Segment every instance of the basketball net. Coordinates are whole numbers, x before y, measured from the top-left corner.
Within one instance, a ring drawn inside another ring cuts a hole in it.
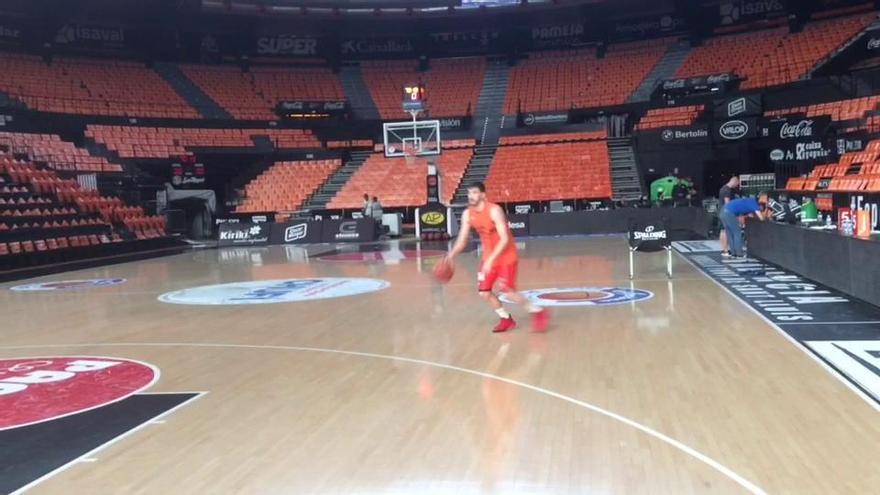
[[[404,142],[403,147],[403,155],[405,159],[408,166],[414,166],[416,161],[416,148],[412,145]]]

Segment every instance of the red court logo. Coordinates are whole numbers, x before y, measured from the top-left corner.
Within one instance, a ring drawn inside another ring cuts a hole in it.
[[[159,370],[151,365],[126,359],[102,357],[32,357],[13,359],[0,359],[0,431],[42,422],[93,409],[122,400],[151,386],[159,377]]]

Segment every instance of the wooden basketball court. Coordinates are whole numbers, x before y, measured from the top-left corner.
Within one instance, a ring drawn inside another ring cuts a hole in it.
[[[16,489],[36,494],[85,493],[409,494],[762,493],[880,493],[880,415],[873,405],[726,290],[677,255],[672,280],[665,278],[665,254],[639,256],[636,281],[629,282],[626,241],[618,237],[528,240],[521,249],[520,289],[561,289],[540,295],[550,301],[579,299],[563,289],[582,288],[583,304],[552,307],[553,319],[547,334],[530,334],[526,315],[519,313],[520,327],[507,335],[490,334],[496,317],[475,294],[476,255],[463,255],[451,284],[439,287],[430,277],[436,247],[405,245],[405,250],[363,258],[333,248],[280,247],[210,250],[0,285],[3,336],[0,359],[88,356],[144,362],[160,370],[155,383],[137,394],[188,394],[159,414],[137,422],[41,471],[22,467],[4,474],[21,481]],[[322,278],[365,278],[389,282],[387,287],[349,296],[269,304],[168,304],[158,296],[196,287],[246,281]],[[126,279],[125,283],[76,290],[14,291],[8,288],[25,283],[93,278]],[[5,454],[28,465],[54,448],[36,437],[30,459],[6,441]],[[636,289],[643,296],[615,304],[601,304],[607,288]],[[106,419],[79,430],[69,425],[55,435],[86,435]],[[2,436],[36,425],[0,431]]]

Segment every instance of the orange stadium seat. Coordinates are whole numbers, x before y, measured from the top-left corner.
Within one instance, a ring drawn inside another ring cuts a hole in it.
[[[90,115],[169,118],[200,118],[200,114],[183,100],[158,74],[141,63],[117,60],[99,60],[59,57],[54,58],[50,65],[38,56],[5,53],[0,55],[0,64],[4,69],[0,74],[0,90],[21,101],[32,109],[49,112]]]
[[[76,147],[73,143],[61,140],[58,135],[23,133],[14,133],[0,132],[0,145],[6,145],[12,152],[28,156],[31,160],[44,163],[51,168],[57,170],[102,173],[107,172],[121,172],[123,169],[121,165],[109,162],[106,158],[91,155],[88,150]]]
[[[382,119],[402,119],[406,116],[401,107],[403,87],[407,84],[418,82],[424,82],[428,94],[426,115],[432,117],[464,116],[475,112],[485,70],[485,57],[471,57],[452,59],[436,59],[431,61],[430,69],[425,72],[417,71],[418,62],[414,60],[402,61],[374,61],[361,63],[363,78],[368,87]]]
[[[86,135],[116,152],[123,158],[164,158],[184,154],[192,147],[245,148],[254,148],[254,136],[267,136],[277,148],[297,149],[320,148],[321,144],[309,130],[297,129],[209,129],[89,125],[86,130]]]
[[[327,204],[328,208],[339,208],[352,209],[361,208],[363,194],[376,195],[384,207],[411,207],[424,205],[427,197],[426,174],[427,160],[421,156],[413,165],[408,165],[406,160],[397,157],[387,158],[381,153],[372,154],[337,195]],[[464,174],[473,152],[471,148],[445,149],[438,158],[442,182],[442,202],[449,204]]]
[[[701,112],[705,109],[704,105],[688,106],[650,109],[647,113],[634,127],[638,130],[644,130],[675,126],[685,126],[692,125]]]
[[[868,111],[876,110],[879,102],[880,104],[880,95],[875,95],[845,100],[841,100],[804,106],[778,110],[766,111],[765,115],[769,117],[778,117],[796,114],[801,114],[809,117],[813,117],[826,115],[831,116],[832,120],[837,121],[859,119],[863,119]]]
[[[253,66],[246,72],[235,66],[182,65],[180,69],[208,95],[237,119],[266,120],[277,120],[275,109],[280,101],[290,100],[307,101],[340,101],[346,99],[341,84],[336,76],[329,68],[315,67],[302,68]]]
[[[533,53],[511,71],[505,106],[505,114],[529,111],[564,110],[623,104],[662,57],[671,43],[671,38],[647,42],[626,43],[610,46],[604,58],[598,59],[594,48]]]
[[[787,27],[782,27],[760,31],[714,37],[706,40],[704,46],[694,47],[675,77],[690,77],[715,73],[732,72],[746,79],[741,85],[742,90],[785,84],[800,79],[818,62],[871,23],[876,17],[868,14],[808,23],[802,32],[790,33]]]
[[[603,199],[611,197],[611,184],[609,160],[606,141],[587,141],[547,144],[513,145],[502,146],[498,148],[486,181],[487,189],[491,191],[493,200],[500,202],[570,199]]]
[[[237,212],[296,210],[341,166],[341,160],[292,161],[277,162],[245,186],[246,195],[243,202],[236,208]]]

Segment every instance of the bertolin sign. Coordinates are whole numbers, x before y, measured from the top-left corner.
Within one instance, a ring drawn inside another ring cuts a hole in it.
[[[697,128],[675,129],[664,129],[661,133],[661,139],[665,142],[683,141],[704,140],[708,137],[708,129],[696,127]]]

